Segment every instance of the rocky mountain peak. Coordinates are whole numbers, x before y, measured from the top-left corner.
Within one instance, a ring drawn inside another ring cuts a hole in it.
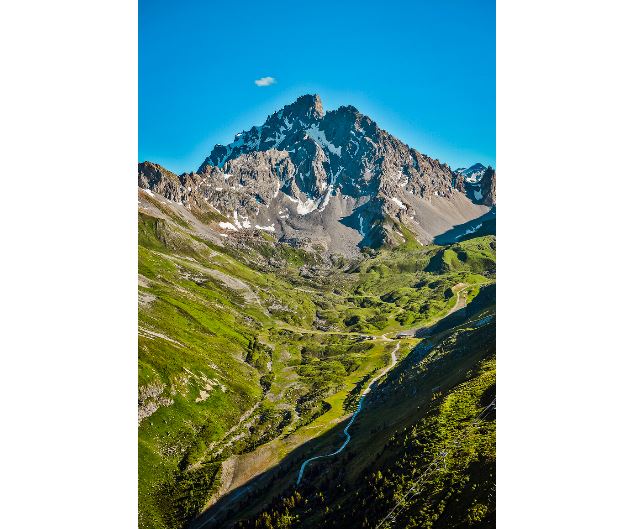
[[[463,168],[457,169],[457,179],[467,196],[476,203],[491,206],[496,205],[496,172],[491,166],[485,167],[482,163],[477,163],[467,168]]]
[[[477,162],[468,168],[460,168],[455,171],[462,175],[467,182],[471,183],[475,183],[479,182],[485,172],[486,168],[483,164]]]
[[[268,116],[263,124],[237,134],[233,142],[226,145],[216,145],[197,171],[180,177],[181,193],[175,195],[173,188],[179,185],[174,176],[165,174],[170,192],[184,204],[207,204],[233,221],[238,230],[257,225],[288,239],[306,238],[323,241],[326,247],[349,248],[355,238],[360,246],[375,246],[388,243],[400,244],[407,229],[422,241],[430,241],[439,231],[484,212],[481,190],[468,190],[468,184],[481,169],[477,163],[468,170],[453,171],[446,165],[410,147],[378,126],[376,122],[349,105],[325,112],[319,96],[306,94]],[[140,186],[152,189],[157,169],[149,166],[140,167]]]
[[[314,119],[320,119],[325,116],[322,103],[320,96],[316,94],[312,95],[307,94],[301,96],[293,103],[284,107],[282,111],[285,114],[293,116],[304,117],[311,120]]]

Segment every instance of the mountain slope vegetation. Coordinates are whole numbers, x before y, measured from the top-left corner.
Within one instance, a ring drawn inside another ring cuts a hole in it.
[[[231,526],[241,529],[315,527],[343,528],[402,527],[493,527],[495,508],[495,362],[493,325],[489,322],[480,329],[467,326],[451,335],[420,361],[415,349],[409,371],[384,384],[401,386],[393,392],[384,387],[386,396],[381,409],[368,410],[367,424],[360,424],[355,434],[361,441],[352,446],[348,455],[334,462],[316,465],[300,488],[291,486],[270,501],[269,506],[256,515],[249,507],[250,497],[244,498],[237,510],[245,509],[247,517]],[[396,429],[388,424],[398,406],[398,399],[408,399],[409,416],[400,414],[404,419]],[[471,355],[472,367],[459,374],[452,373],[457,356]],[[376,438],[364,443],[364,433]],[[426,375],[435,380],[421,384]]]
[[[223,247],[203,237],[179,213],[179,207],[162,218],[141,210],[139,217],[139,493],[140,527],[181,527],[197,516],[222,485],[222,462],[284,437],[295,442],[281,449],[278,459],[347,414],[370,375],[389,363],[388,344],[381,336],[415,325],[424,326],[445,315],[458,301],[455,285],[471,285],[472,294],[493,281],[493,238],[483,238],[453,245],[452,250],[434,246],[377,251],[354,261],[331,259],[271,241],[267,234],[255,234],[250,241],[238,240]],[[438,269],[433,266],[437,256],[449,251],[464,253],[470,257],[453,269]],[[155,200],[140,192],[142,203]]]

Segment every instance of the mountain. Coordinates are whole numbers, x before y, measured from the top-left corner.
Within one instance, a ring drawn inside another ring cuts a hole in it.
[[[469,183],[479,183],[486,169],[487,168],[480,163],[476,163],[468,168],[460,168],[455,171],[463,176],[465,181]]]
[[[319,95],[304,95],[266,118],[263,124],[237,134],[229,145],[216,145],[196,171],[178,176],[155,164],[145,162],[139,165],[139,186],[189,207],[218,213],[227,218],[216,226],[232,237],[240,230],[263,230],[272,233],[280,240],[303,246],[321,248],[329,253],[354,254],[361,247],[397,246],[411,240],[424,244],[456,225],[465,223],[486,213],[492,202],[473,187],[472,180],[478,171],[454,172],[448,166],[410,147],[379,127],[371,118],[362,114],[352,105],[325,112]]]
[[[376,527],[392,512],[396,512],[393,527],[484,528],[494,525],[495,415],[490,404],[495,393],[495,206],[495,170],[480,166],[467,175],[409,148],[350,106],[325,113],[318,96],[304,96],[267,118],[263,125],[238,134],[231,144],[214,148],[196,171],[179,175],[151,161],[138,164],[138,524],[141,529],[327,529]],[[420,493],[396,505],[415,486]]]
[[[468,168],[460,168],[456,171],[462,181],[466,195],[475,203],[490,206],[496,205],[496,177],[495,170],[491,167],[486,167],[480,163],[476,163]]]

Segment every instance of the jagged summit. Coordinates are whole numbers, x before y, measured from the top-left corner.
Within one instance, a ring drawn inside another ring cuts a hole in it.
[[[383,130],[370,117],[361,114],[354,106],[346,106],[324,113],[321,100],[318,95],[304,95],[267,118],[264,124],[237,135],[235,141],[225,146],[217,145],[199,168],[199,172],[209,171],[206,166],[224,167],[230,160],[234,160],[247,153],[274,150],[287,153],[296,170],[293,181],[283,182],[282,190],[301,200],[311,199],[316,202],[325,202],[327,195],[340,191],[344,194],[356,197],[382,191],[392,191],[389,180],[398,180],[397,185],[404,188],[412,181],[415,190],[444,196],[452,193],[451,172],[447,166],[417,152]],[[447,180],[449,185],[436,187],[425,176],[439,176],[435,181]],[[417,176],[424,177],[425,182],[417,182]]]
[[[303,115],[310,119],[313,118],[320,118],[324,116],[324,112],[321,97],[317,94],[311,95],[307,94],[299,97],[295,102],[285,108],[289,110],[290,113],[296,113],[299,115]]]
[[[170,193],[184,203],[210,204],[231,220],[235,229],[250,229],[256,225],[286,240],[301,240],[321,244],[327,248],[342,251],[359,246],[376,246],[384,244],[401,244],[410,236],[425,244],[442,231],[484,214],[485,208],[466,196],[467,176],[407,145],[378,126],[376,122],[349,105],[325,112],[319,95],[306,94],[268,116],[263,124],[237,134],[234,141],[227,145],[216,145],[196,172],[180,176],[182,190],[176,193],[173,177],[167,175]],[[150,182],[156,180],[156,169],[140,168],[140,186],[152,188]]]
[[[467,177],[475,176],[479,180],[482,174],[486,168],[484,165],[478,162],[467,168],[460,168],[456,169],[456,172],[461,174]]]

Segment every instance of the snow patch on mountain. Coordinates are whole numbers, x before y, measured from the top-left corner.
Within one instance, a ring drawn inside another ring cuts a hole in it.
[[[238,215],[237,211],[236,210],[233,212],[234,224],[237,228],[249,228],[251,227],[251,223],[248,217],[242,215]]]
[[[318,206],[317,202],[312,199],[308,199],[308,200],[304,202],[298,199],[292,197],[288,197],[291,201],[297,204],[296,210],[297,214],[302,215],[306,215],[316,210]]]
[[[483,224],[479,222],[479,224],[471,228],[466,229],[466,231],[462,234],[457,235],[454,239],[458,241],[460,238],[470,234],[474,233],[481,228]]]
[[[363,223],[364,219],[360,212],[359,216],[358,214],[359,224],[359,231],[362,237],[366,237],[366,233],[364,231],[364,225],[363,227],[364,221]]]
[[[468,168],[460,168],[455,171],[463,176],[466,182],[472,184],[476,184],[480,182],[487,168],[480,163],[476,163]]]
[[[308,136],[323,147],[328,149],[331,153],[341,157],[341,147],[337,147],[332,143],[327,140],[324,131],[320,130],[316,124],[313,124],[305,131]]]
[[[396,197],[392,197],[391,200],[398,205],[400,209],[407,209],[403,202],[397,198]]]

